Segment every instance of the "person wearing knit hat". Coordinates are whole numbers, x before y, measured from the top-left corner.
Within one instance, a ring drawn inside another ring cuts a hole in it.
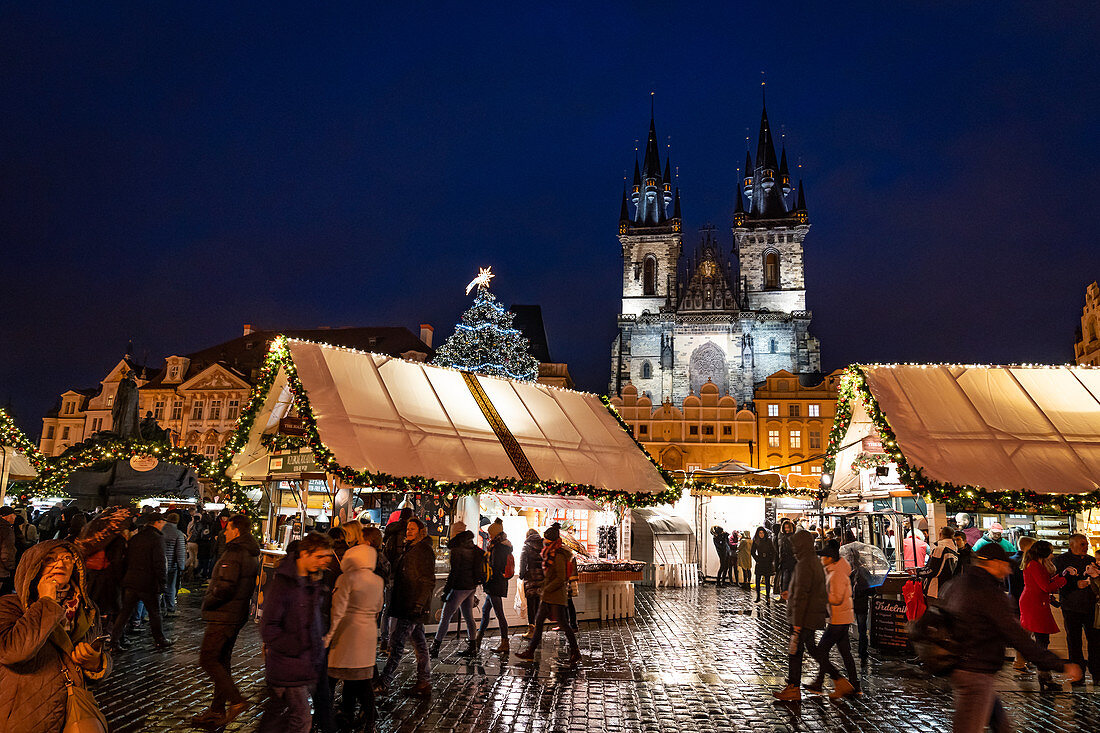
[[[502,520],[498,518],[486,527],[489,540],[487,553],[490,570],[489,576],[482,585],[487,594],[482,607],[480,625],[474,642],[478,647],[490,622],[490,610],[496,613],[502,641],[493,653],[506,653],[510,650],[509,641],[509,630],[504,611],[504,600],[508,593],[509,580],[514,573],[515,565],[512,546],[504,532]]]
[[[452,523],[449,532],[449,539],[453,539],[459,534],[467,530],[466,524],[463,521],[459,520]]]
[[[501,519],[498,518],[490,524],[486,530],[491,540],[499,534],[503,532],[503,524]]]
[[[543,533],[544,543],[542,554],[544,577],[540,591],[540,604],[535,623],[535,629],[528,648],[516,654],[520,659],[532,660],[541,640],[544,625],[547,618],[552,617],[558,621],[569,643],[570,653],[567,663],[573,666],[580,661],[581,656],[574,631],[567,618],[569,594],[569,565],[572,559],[572,553],[562,545],[559,526],[556,522]]]
[[[1004,529],[1000,523],[994,522],[989,528],[986,534],[974,544],[973,549],[975,553],[984,546],[991,543],[1000,545],[1009,556],[1016,552],[1016,547],[1008,539],[1003,536]]]

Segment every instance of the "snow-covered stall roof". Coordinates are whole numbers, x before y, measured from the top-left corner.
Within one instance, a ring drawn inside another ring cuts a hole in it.
[[[881,453],[900,451],[900,479],[919,494],[928,488],[1048,494],[1082,494],[1100,489],[1100,369],[1084,367],[923,365],[875,365],[850,368],[842,388],[838,416],[850,413],[850,422],[834,435],[831,448],[836,454],[834,494],[858,487],[859,475],[852,465],[864,450],[863,438],[886,441]],[[892,433],[896,446],[888,444]]]
[[[273,344],[270,385],[260,399],[253,403],[254,415],[242,416],[242,426],[249,429],[234,447],[227,473],[237,480],[258,480],[268,477],[267,451],[260,436],[273,433],[297,401],[298,412],[317,426],[309,441],[323,466],[364,473],[423,478],[453,484],[490,478],[513,479],[503,490],[534,492],[553,481],[630,494],[659,494],[670,489],[654,464],[596,395],[538,384],[477,375],[378,354],[296,340],[278,340]],[[318,437],[323,449],[313,444]]]

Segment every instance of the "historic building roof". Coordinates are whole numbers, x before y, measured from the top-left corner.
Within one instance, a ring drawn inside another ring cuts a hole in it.
[[[735,313],[738,309],[736,294],[735,281],[728,262],[722,260],[719,254],[719,243],[713,238],[713,229],[705,229],[699,252],[698,261],[688,278],[679,299],[678,312],[722,311]]]

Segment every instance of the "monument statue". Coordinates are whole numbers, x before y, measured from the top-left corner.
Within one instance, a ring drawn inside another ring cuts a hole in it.
[[[119,384],[112,407],[113,432],[121,439],[125,440],[135,438],[140,438],[139,423],[139,396],[137,384],[131,370],[126,370]]]

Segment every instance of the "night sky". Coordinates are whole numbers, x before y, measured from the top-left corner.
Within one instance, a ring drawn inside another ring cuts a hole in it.
[[[669,143],[682,194],[686,252],[693,251],[701,225],[714,223],[728,252],[736,173],[760,121],[761,71],[765,71],[771,126],[784,130],[791,164],[801,160],[812,227],[805,244],[808,299],[827,370],[858,361],[1070,362],[1086,284],[1099,277],[1100,12],[1094,2],[769,3],[704,12],[670,3],[632,2],[579,10],[548,3],[517,3],[496,15],[473,3],[410,11],[394,3],[216,4],[167,10],[165,4],[9,3],[0,12],[0,243],[6,256],[0,299],[0,398],[35,439],[42,415],[64,389],[95,385],[120,358],[128,341],[152,363],[236,337],[245,322],[264,328],[432,323],[443,340],[469,302],[462,290],[480,266],[494,266],[494,291],[504,303],[541,303],[554,359],[567,362],[580,388],[605,392],[619,303],[621,259],[616,230],[624,172],[633,168],[635,139],[646,135],[653,91],[660,142]]]

